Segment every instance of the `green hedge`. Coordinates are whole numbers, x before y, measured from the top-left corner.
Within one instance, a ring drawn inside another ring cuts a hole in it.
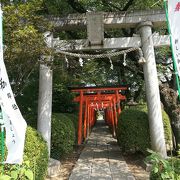
[[[56,159],[58,159],[64,155],[72,151],[73,150],[73,146],[75,142],[75,129],[72,121],[68,115],[61,113],[56,113],[52,115],[52,121],[51,140],[51,156]]]
[[[34,129],[30,127],[27,128],[26,139],[25,148],[24,150],[25,154],[28,158],[30,161],[30,165],[33,171],[34,171],[35,168],[35,175],[36,179],[40,180],[44,180],[45,177],[47,172],[48,162],[48,151],[47,144],[43,139],[41,135]]]
[[[118,121],[117,134],[117,139],[119,144],[124,152],[127,151],[133,150],[134,151],[142,151],[144,154],[146,150],[148,148],[150,148],[150,138],[149,133],[148,120],[147,113],[144,112],[136,109],[125,109],[127,110],[123,110],[120,116]]]
[[[163,109],[162,111],[162,115],[164,128],[164,132],[166,145],[168,150],[170,150],[170,146],[172,146],[172,132],[170,122],[169,116],[167,114]],[[147,107],[147,105],[146,104],[140,105],[135,108],[146,113],[148,112]]]
[[[144,105],[140,105],[142,106],[139,106],[123,110],[119,118],[118,122],[117,133],[117,137],[119,145],[121,146],[123,151],[140,151],[144,153],[146,153],[147,148],[150,148],[150,141],[149,124],[148,120],[147,107]],[[165,134],[166,145],[169,147],[171,144],[171,128],[167,114],[163,111],[162,116],[163,114],[163,118]]]
[[[170,121],[169,117],[165,111],[163,109],[162,113],[164,128],[165,140],[167,148],[167,150],[171,150],[169,149],[173,148],[172,145],[172,131],[170,123]]]
[[[27,128],[25,143],[24,154],[25,159],[29,161],[30,163],[30,168],[35,174],[35,179],[42,180],[44,180],[47,173],[48,161],[48,152],[47,145],[39,133],[34,129],[30,127]],[[5,165],[5,172],[9,170],[11,167],[11,165]],[[1,140],[0,143],[1,145]]]
[[[65,113],[65,115],[69,118],[70,118],[73,123],[75,130],[75,143],[77,143],[78,131],[78,114],[74,113]]]

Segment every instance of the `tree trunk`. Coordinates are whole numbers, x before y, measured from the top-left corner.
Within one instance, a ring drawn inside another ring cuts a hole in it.
[[[180,104],[178,102],[178,96],[175,90],[172,89],[166,85],[162,84],[160,86],[160,92],[161,100],[164,106],[165,111],[166,111],[169,116],[171,120],[171,124],[173,133],[175,137],[175,147],[177,151],[178,149],[178,143],[180,146]]]

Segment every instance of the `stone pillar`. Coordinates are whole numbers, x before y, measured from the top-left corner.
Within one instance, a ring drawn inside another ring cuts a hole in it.
[[[42,134],[43,138],[47,141],[49,154],[50,155],[51,136],[51,120],[52,102],[52,71],[50,67],[49,67],[45,64],[40,64],[39,75],[39,88],[38,107],[38,123],[37,125],[38,131]]]
[[[148,113],[150,132],[152,149],[155,151],[160,153],[163,157],[167,156],[165,143],[164,132],[162,117],[161,105],[159,91],[159,87],[157,73],[154,49],[152,35],[152,31],[151,26],[152,28],[152,23],[149,21],[146,22],[144,22],[140,23],[138,27],[141,38],[143,54],[146,61],[147,62],[143,64],[144,78],[145,78],[146,94],[148,109]]]
[[[42,60],[40,64],[39,75],[39,88],[38,107],[38,120],[37,127],[38,131],[42,134],[43,138],[47,141],[49,154],[50,157],[51,141],[51,125],[52,105],[52,77],[53,73],[51,68],[52,58],[51,56],[42,56]],[[49,32],[45,34],[45,39],[48,47],[52,48],[52,36]]]

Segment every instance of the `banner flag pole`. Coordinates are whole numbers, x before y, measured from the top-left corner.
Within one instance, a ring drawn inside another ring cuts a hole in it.
[[[170,25],[168,13],[167,3],[166,5],[167,0],[162,0],[164,1],[164,5],[166,17],[167,24],[168,28],[168,32],[170,37],[170,45],[172,53],[173,66],[174,68],[176,80],[177,87],[179,99],[180,101],[180,82],[179,77],[180,79],[180,73],[178,76],[178,73],[176,61],[174,53],[173,44],[172,45],[173,40],[172,39],[172,35]]]
[[[5,152],[4,154],[5,150],[4,144],[5,146],[4,139],[4,128],[5,128],[2,114],[2,110],[0,113],[0,120],[1,134],[1,158],[2,170],[2,174],[4,174],[4,160],[5,158],[4,156]]]

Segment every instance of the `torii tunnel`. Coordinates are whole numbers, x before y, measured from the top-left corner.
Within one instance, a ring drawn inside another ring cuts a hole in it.
[[[121,109],[120,102],[126,100],[126,97],[121,93],[126,90],[127,90],[127,86],[118,86],[114,87],[110,86],[112,87],[87,87],[75,88],[71,88],[71,91],[74,92],[78,93],[78,96],[74,98],[74,102],[79,102],[79,108],[78,129],[78,145],[82,144],[83,138],[85,139],[89,136],[90,130],[94,125],[96,121],[96,114],[98,110],[104,111],[105,120],[108,125],[112,127],[112,132],[114,137],[115,135],[115,130],[117,126],[118,121],[118,117],[121,113]]]

